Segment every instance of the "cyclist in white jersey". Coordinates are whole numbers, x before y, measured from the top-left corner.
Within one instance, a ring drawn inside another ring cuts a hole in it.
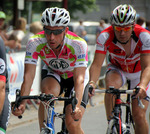
[[[89,73],[87,69],[88,56],[87,51],[88,53],[86,41],[81,38],[75,34],[69,31],[69,29],[67,26],[70,21],[70,17],[69,13],[66,9],[54,7],[55,8],[48,8],[43,12],[41,20],[43,27],[44,31],[41,32],[31,37],[28,42],[26,50],[25,65],[24,81],[21,87],[21,95],[26,96],[24,95],[29,95],[32,83],[34,79],[36,66],[38,58],[39,57],[44,61],[45,65],[43,67],[42,72],[41,93],[52,94],[56,96],[60,95],[63,91],[64,88],[68,88],[64,96],[70,96],[71,90],[75,90],[78,102],[76,106],[75,113],[72,113],[72,109],[70,103],[65,103],[65,121],[67,129],[69,132],[69,134],[82,134],[84,133],[81,127],[81,122],[86,106],[88,94],[88,91],[83,89],[89,80]],[[39,111],[39,120],[40,130],[43,126],[44,114],[44,109],[43,104],[40,104]],[[25,110],[25,106],[26,102],[24,100],[21,104],[17,110],[12,113],[17,116],[22,115]]]
[[[135,124],[135,134],[148,134],[148,124],[146,120],[146,112],[149,103],[148,99],[150,95],[150,83],[149,85],[150,77],[150,33],[139,25],[135,24],[135,20],[136,12],[131,5],[125,5],[121,5],[115,8],[112,13],[111,20],[111,26],[106,29],[99,34],[97,41],[97,45],[94,59],[90,69],[90,80],[89,84],[94,87],[96,82],[98,79],[103,61],[108,50],[109,54],[109,58],[108,69],[106,73],[106,79],[105,77],[106,85],[106,89],[109,89],[109,86],[113,86],[118,89],[125,84],[128,78],[131,82],[131,88],[134,89],[138,85],[140,89],[139,93],[133,97],[132,102],[132,111],[133,117]],[[112,95],[105,94],[105,105],[108,122],[109,122],[113,106],[112,105]],[[137,97],[141,99],[146,108],[142,109],[138,106],[138,102]]]

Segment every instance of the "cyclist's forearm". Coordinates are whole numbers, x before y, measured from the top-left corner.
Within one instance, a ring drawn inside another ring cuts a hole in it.
[[[24,80],[21,87],[21,96],[25,96],[30,94],[31,87],[35,76],[35,73],[36,65],[27,65],[29,64],[25,65],[25,67]]]
[[[95,83],[96,85],[96,81],[97,82],[100,75],[101,67],[94,65],[92,65],[90,69],[90,78],[89,82],[93,82],[93,85]]]
[[[144,89],[146,89],[147,86],[150,80],[150,54],[142,54],[140,58],[141,58],[141,62],[140,60],[141,66],[141,73],[140,82],[139,86]]]
[[[105,54],[97,53],[96,53],[92,64],[90,68],[90,81],[92,81],[96,83],[100,75],[102,65],[105,58]]]
[[[82,67],[84,68],[76,68],[74,71],[74,89],[76,93],[76,97],[78,101],[77,107],[78,106],[80,106],[82,99],[84,89],[84,85],[85,73],[86,68]]]
[[[76,95],[77,101],[78,99],[77,107],[79,107],[81,103],[83,95],[84,84],[84,80],[83,82],[76,84],[75,89]]]
[[[141,88],[146,89],[147,86],[150,80],[150,67],[146,67],[141,73],[140,84],[139,85]]]

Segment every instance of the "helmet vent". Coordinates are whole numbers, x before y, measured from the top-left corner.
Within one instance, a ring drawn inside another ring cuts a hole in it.
[[[60,19],[56,21],[56,24],[60,24],[58,23],[62,20]]]
[[[51,23],[49,21],[49,15],[47,11],[46,14],[46,19],[47,23]]]
[[[127,21],[128,22],[130,20],[132,16],[130,16]]]
[[[55,14],[52,14],[52,20],[53,22],[55,18]]]
[[[62,13],[58,16],[61,17],[65,14],[63,13]]]
[[[119,22],[118,21],[113,15],[113,17],[115,21],[115,22]],[[117,15],[117,17],[118,17],[118,16]]]
[[[66,24],[69,22],[67,21],[65,22],[63,23]]]
[[[123,18],[123,13],[121,13],[121,18]]]

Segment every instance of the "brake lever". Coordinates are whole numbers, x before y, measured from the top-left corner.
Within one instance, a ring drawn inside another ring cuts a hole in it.
[[[144,106],[143,104],[139,97],[138,98],[138,106],[143,109],[145,108],[145,104]]]
[[[92,94],[93,89],[94,89],[91,85],[87,85],[89,86],[89,93]]]
[[[138,105],[140,108],[144,109],[145,107],[139,97],[137,98],[138,100]],[[135,92],[135,94],[139,94],[138,93],[140,89],[140,87],[138,86],[134,89],[136,89]]]
[[[78,103],[78,102],[76,98],[76,95],[74,90],[71,95],[71,99],[73,114],[75,111],[76,104]]]
[[[19,106],[21,101],[20,94],[20,90],[18,88],[16,91],[16,101],[14,103],[14,107],[13,109],[15,112],[16,108],[20,107]],[[22,115],[18,116],[19,119],[23,118],[22,117]]]

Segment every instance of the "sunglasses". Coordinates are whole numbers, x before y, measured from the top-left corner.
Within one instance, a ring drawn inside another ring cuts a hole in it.
[[[58,35],[62,33],[65,29],[65,27],[62,29],[53,30],[47,29],[44,27],[43,29],[45,33],[49,35],[53,33],[54,35]]]
[[[119,32],[122,30],[126,32],[131,30],[133,26],[128,26],[123,28],[118,26],[114,26],[114,29]]]

